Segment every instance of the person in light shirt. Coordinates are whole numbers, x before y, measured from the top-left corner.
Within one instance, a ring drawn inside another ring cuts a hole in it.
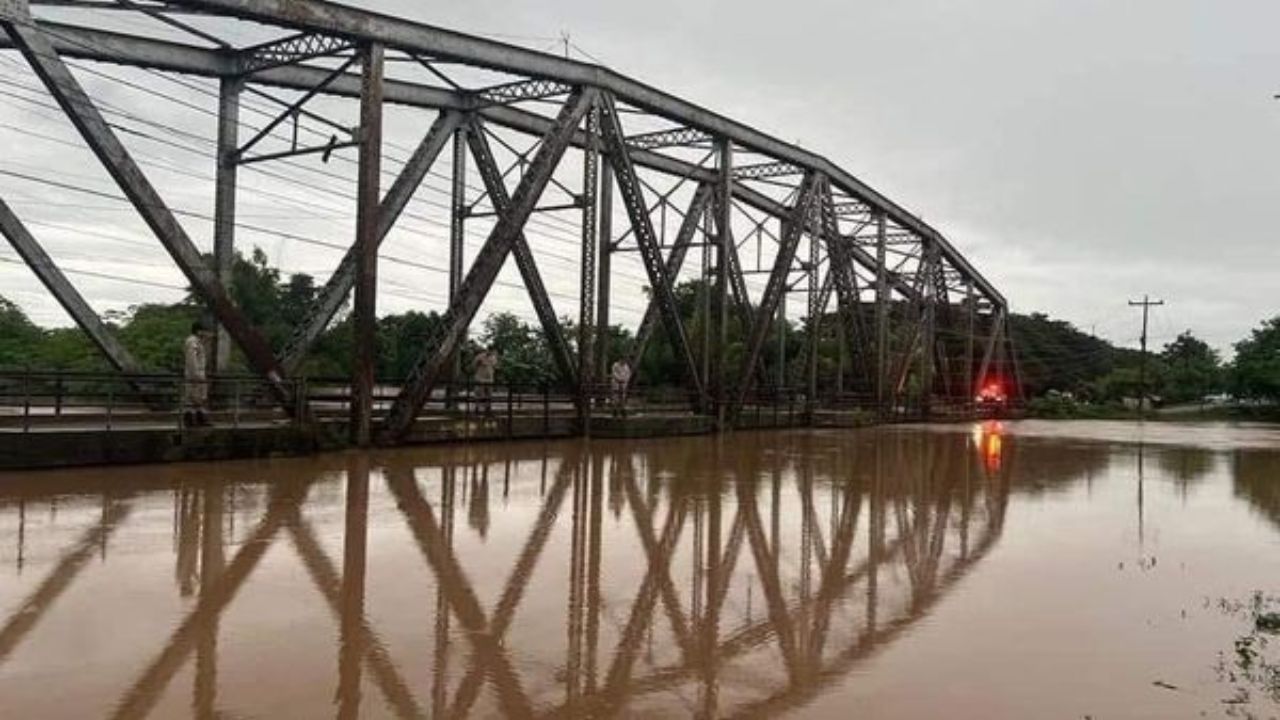
[[[184,368],[183,399],[183,424],[188,427],[210,426],[207,411],[209,393],[208,370],[208,344],[211,333],[202,323],[197,321],[191,326],[191,334],[184,340],[183,349]]]
[[[473,378],[476,388],[476,396],[484,414],[492,414],[492,387],[495,380],[495,372],[499,361],[497,353],[491,348],[484,348],[475,358],[473,362]]]
[[[631,365],[624,359],[618,359],[612,364],[610,373],[611,395],[614,415],[626,415],[627,394],[632,375]]]

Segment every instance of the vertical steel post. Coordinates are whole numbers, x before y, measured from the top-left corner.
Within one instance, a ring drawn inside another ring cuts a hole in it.
[[[351,429],[352,442],[361,448],[370,445],[377,348],[377,282],[378,214],[380,191],[384,47],[377,43],[371,43],[363,48],[360,141],[357,210],[357,277],[353,317],[355,329],[355,357],[353,367]]]
[[[703,387],[708,387],[712,381],[712,371],[713,333],[711,320],[713,300],[712,258],[713,228],[708,221],[710,212],[704,215],[700,273],[701,284],[697,295],[699,303],[697,313],[701,316],[700,331],[700,372]],[[706,407],[703,411],[710,411],[711,407]],[[672,284],[676,283],[673,277]]]
[[[809,349],[806,372],[807,383],[806,390],[806,410],[812,422],[812,414],[817,408],[818,364],[822,326],[822,309],[818,300],[822,290],[819,271],[820,255],[820,246],[817,233],[810,235],[809,242],[808,313],[809,335],[808,339]]]
[[[712,328],[714,328],[711,376],[708,383],[711,393],[711,402],[714,409],[717,427],[724,426],[727,399],[728,299],[731,243],[732,239],[732,189],[734,157],[732,143],[727,139],[721,139],[717,141],[718,163],[717,187],[714,193],[716,220],[709,228],[719,228],[716,240],[716,257]],[[750,368],[748,372],[754,372],[756,368]],[[744,296],[741,301],[748,302]]]
[[[777,316],[778,330],[778,356],[777,383],[779,391],[787,385],[787,294],[784,292],[779,300]],[[779,400],[775,398],[775,406]]]
[[[836,331],[837,361],[836,375],[834,385],[837,398],[841,398],[844,393],[844,379],[847,359],[846,354],[846,330],[844,321],[840,321],[835,324]],[[837,318],[843,318],[847,312],[858,312],[857,307],[851,310],[844,307],[844,299],[837,293],[837,308],[836,312]]]
[[[592,396],[595,374],[593,368],[594,323],[596,282],[599,209],[597,203],[599,183],[599,108],[593,105],[585,117],[586,142],[583,160],[583,189],[580,201],[582,209],[580,275],[580,300],[578,324],[579,409],[584,423],[584,430],[589,433],[592,407]]]
[[[1002,308],[994,309],[991,321],[990,330],[983,358],[975,380],[979,387],[985,385],[996,350],[998,341],[1002,336],[1005,319],[1005,313]]]
[[[886,215],[882,211],[876,214],[876,393],[878,410],[885,414],[889,401],[888,392],[889,344],[890,340],[889,315],[889,271],[887,261]]]
[[[225,292],[230,293],[235,253],[236,191],[237,191],[240,95],[244,82],[239,77],[223,77],[220,82],[217,148],[214,223],[214,261],[217,280]],[[221,374],[228,369],[232,344],[226,327],[219,322],[215,339],[214,358],[214,371]]]
[[[966,336],[963,392],[964,390],[963,407],[967,410],[972,410],[976,391],[976,380],[973,374],[974,366],[976,308],[976,302],[973,283],[971,279],[966,278],[965,283],[966,301]]]
[[[936,284],[932,280],[939,267],[939,249],[935,243],[927,241],[923,250],[923,272],[926,278],[923,288],[924,300],[924,311],[921,350],[921,411],[926,420],[931,414],[935,382],[935,361],[937,348],[936,327],[938,296]]]
[[[610,313],[613,195],[614,179],[612,165],[607,162],[601,169],[599,196],[598,237],[598,254],[596,332],[597,342],[595,347],[596,355],[597,377],[608,377],[610,357]],[[639,368],[633,368],[633,376]]]
[[[467,140],[468,124],[464,123],[459,125],[453,134],[451,190],[451,208],[449,274],[449,301],[451,305],[457,298],[464,273],[463,267],[465,250],[465,226],[468,209],[466,195],[466,176],[468,145]],[[462,377],[461,352],[454,357],[449,395],[453,394],[455,385]]]

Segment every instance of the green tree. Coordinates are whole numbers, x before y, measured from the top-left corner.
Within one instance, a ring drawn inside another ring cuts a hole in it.
[[[38,350],[38,367],[43,370],[59,370],[83,372],[107,372],[111,370],[110,365],[82,331],[76,327],[46,329]]]
[[[501,383],[536,385],[555,382],[557,378],[551,355],[540,330],[522,321],[515,315],[508,313],[501,313],[490,316],[485,322],[480,337],[481,344],[496,351],[499,357],[496,380]]]
[[[1069,322],[1053,319],[1042,313],[1033,313],[1029,315],[1014,314],[1010,318],[1010,331],[1016,345],[1021,366],[1025,393],[1029,396],[1039,396],[1050,390],[1067,391],[1086,397],[1093,395],[1101,388],[1111,388],[1115,383],[1103,380],[1121,366],[1137,365],[1136,354],[1116,348],[1106,341],[1081,332]]]
[[[185,302],[172,305],[147,304],[132,307],[126,320],[119,331],[119,339],[133,354],[144,368],[157,371],[180,372],[183,364],[182,343],[190,333],[192,323],[200,318],[201,312],[198,306]]]
[[[380,319],[378,325],[378,338],[379,350],[377,372],[379,377],[398,381],[408,376],[424,345],[433,332],[440,326],[441,320],[440,316],[434,312],[427,314],[412,311],[404,314],[389,316]]]
[[[1280,401],[1280,315],[1265,322],[1259,327],[1253,330],[1250,337],[1236,344],[1236,355],[1233,371],[1233,384],[1236,394],[1242,397],[1272,401]]]
[[[37,351],[43,339],[42,330],[32,322],[21,308],[7,299],[0,297],[0,367],[20,368],[33,366],[37,356]]]
[[[1166,345],[1159,356],[1158,375],[1160,379],[1161,394],[1168,402],[1188,402],[1198,400],[1218,389],[1221,381],[1221,363],[1218,354],[1208,344],[1196,337],[1188,330]]]

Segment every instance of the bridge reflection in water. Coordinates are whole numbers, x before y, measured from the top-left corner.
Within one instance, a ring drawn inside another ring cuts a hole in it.
[[[901,432],[765,434],[641,443],[563,443],[478,446],[283,462],[106,472],[62,486],[58,474],[7,484],[0,499],[0,537],[22,596],[0,590],[0,691],[23,712],[132,718],[184,714],[210,718],[281,714],[419,718],[502,714],[516,716],[650,714],[754,715],[799,706],[913,625],[998,543],[1008,502],[1012,447],[990,428],[975,435]],[[21,683],[51,654],[94,675],[81,692],[75,679],[56,678],[72,692],[58,699]],[[78,667],[74,642],[55,626],[74,624],[88,651]],[[159,556],[170,556],[177,590],[153,571]]]

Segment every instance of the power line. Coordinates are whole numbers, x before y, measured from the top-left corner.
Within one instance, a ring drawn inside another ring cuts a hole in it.
[[[216,116],[214,112],[197,104],[185,101],[98,70],[86,67],[78,63],[71,64],[79,70],[113,82],[125,85],[147,94],[176,104],[182,107],[205,115]],[[111,104],[95,99],[99,103],[118,116],[159,129],[189,141],[194,141],[209,145],[217,144],[191,133],[172,126],[141,118],[131,113],[111,107]],[[340,246],[266,228],[256,227],[245,224],[240,226],[249,231],[265,233],[288,240],[301,242],[346,251],[346,245]],[[189,152],[200,152],[187,145],[166,140],[145,132],[115,124],[115,129],[132,134],[138,137]],[[329,188],[323,188],[298,182],[296,178],[286,178],[277,174],[263,172],[267,176],[322,192],[347,198],[351,196]],[[147,70],[151,74],[205,95],[215,95],[210,90],[188,83],[182,82],[157,71]],[[52,185],[80,192],[88,192],[103,198],[120,201],[120,197],[82,186],[76,187],[66,183]],[[188,176],[208,180],[212,178],[176,168],[166,163],[152,162],[153,166],[161,167],[171,172],[184,173]],[[391,262],[402,262],[414,267],[440,272],[443,270],[435,266],[388,257]],[[326,173],[294,163],[286,163],[291,167],[317,173],[326,177],[344,179],[331,173]],[[202,214],[182,211],[176,213],[210,222],[212,218]],[[259,191],[265,195],[273,195],[291,203],[301,201],[263,189]],[[564,262],[577,263],[576,259],[545,252],[542,254]],[[550,241],[577,244],[581,241],[576,238],[571,240],[548,236],[541,236]],[[49,108],[47,104],[43,105],[35,100],[11,93],[6,93],[37,106]],[[639,313],[638,308],[617,305],[616,309],[623,312]],[[445,224],[422,215],[419,219],[434,225],[442,226]],[[30,91],[34,88],[4,80],[6,84]],[[571,301],[577,299],[562,293],[550,293],[560,298]],[[66,141],[44,135],[43,140],[67,144]],[[266,112],[249,105],[250,110],[274,117],[273,113]],[[434,192],[448,192],[424,183],[423,186]],[[499,285],[522,289],[520,286],[499,281]],[[646,281],[648,279],[631,275],[631,279]],[[9,126],[10,129],[21,132],[26,129]],[[37,182],[53,183],[57,182],[41,179]],[[430,173],[440,178],[439,171]],[[308,132],[318,132],[311,128],[307,128]],[[443,204],[435,203],[435,207],[443,207]],[[4,58],[9,64],[14,65],[8,58]],[[351,162],[348,158],[339,158],[344,161]],[[547,216],[554,220],[560,220],[554,216]],[[617,273],[621,276],[626,277],[626,273]],[[566,219],[563,224],[571,224]],[[10,173],[16,177],[21,174]]]

